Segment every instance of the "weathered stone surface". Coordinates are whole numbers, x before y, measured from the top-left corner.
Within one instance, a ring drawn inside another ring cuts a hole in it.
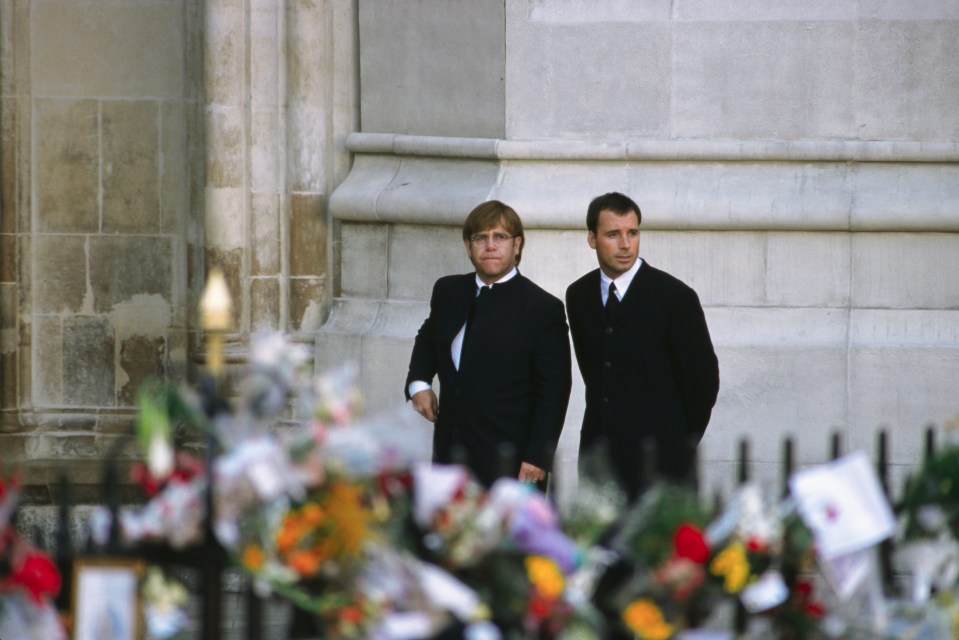
[[[503,137],[506,131],[504,103],[506,95],[504,77],[506,68],[505,3],[493,0],[456,0],[439,4],[427,2],[404,3],[364,2],[359,5],[359,41],[377,45],[360,47],[360,116],[365,130],[430,135]]]
[[[27,381],[31,380],[33,384],[32,392],[25,400],[38,407],[47,407],[63,404],[63,377],[64,347],[62,322],[60,316],[36,316],[32,323],[34,339],[30,355],[35,359],[34,370],[24,366]]]
[[[53,236],[37,235],[33,243],[34,250],[45,258],[37,264],[37,284],[33,307],[38,313],[79,312],[87,308],[87,247],[85,238],[81,236]]]
[[[244,131],[244,112],[241,107],[223,106],[209,106],[206,112],[207,138],[208,144],[206,174],[208,187],[219,188],[236,188],[242,186],[245,173],[245,161],[246,155]]]
[[[250,283],[251,301],[251,331],[279,330],[281,326],[280,319],[280,298],[279,283],[276,278],[253,278]]]
[[[204,34],[205,46],[205,56],[203,63],[207,101],[211,104],[228,105],[240,105],[243,99],[243,71],[247,48],[242,36],[245,32],[244,21],[244,12],[242,6],[228,6],[224,3],[218,3],[214,9],[206,12],[207,22]]]
[[[4,233],[0,235],[0,282],[7,283],[16,283],[17,245],[17,237],[12,234]]]
[[[171,240],[166,237],[134,236],[96,236],[89,239],[90,284],[92,289],[94,310],[98,313],[110,313],[118,303],[130,300],[135,296],[156,294],[168,300],[172,294],[172,255]]]
[[[43,168],[36,176],[37,204],[37,230],[61,232],[94,232],[99,230],[98,176],[99,168],[98,145],[99,135],[97,102],[90,100],[66,100],[38,99],[35,103],[37,120],[36,151],[36,166]]]
[[[121,377],[118,386],[117,397],[119,406],[136,406],[137,393],[142,382],[150,376],[162,375],[164,371],[163,366],[166,354],[166,345],[163,338],[134,335],[120,341],[120,354],[118,366],[118,373]]]
[[[102,147],[102,226],[105,233],[156,233],[160,231],[159,174],[158,104],[154,101],[105,101],[101,103],[103,136]]]
[[[318,276],[326,272],[326,236],[327,228],[324,216],[324,200],[320,194],[292,194],[291,199],[290,232],[290,268],[291,276]]]
[[[319,329],[325,319],[323,315],[324,301],[327,290],[325,278],[290,278],[290,330],[295,331],[307,332]]]
[[[389,228],[389,249],[383,257],[389,259],[387,279],[390,299],[429,299],[434,282],[440,277],[454,273],[464,273],[472,270],[462,239],[461,228],[430,226],[394,225]],[[364,274],[368,277],[379,276],[379,258],[375,254],[375,246],[370,246],[363,255],[349,255],[353,262],[347,262],[344,255],[344,282],[348,270],[354,272],[353,277]],[[366,229],[366,234],[373,235],[373,229]],[[350,252],[356,251],[356,247],[350,245]],[[524,273],[526,263],[522,261],[521,266]],[[344,243],[344,254],[348,247]],[[468,212],[463,213],[464,220]],[[376,281],[370,281],[369,287]]]
[[[184,86],[183,6],[181,2],[132,3],[117,1],[89,4],[63,0],[32,3],[33,63],[34,90],[41,95],[66,95],[100,97],[181,96]]]
[[[285,158],[284,150],[277,147],[276,142],[281,131],[282,121],[282,113],[278,108],[269,109],[254,109],[250,115],[251,120],[250,129],[250,170],[251,190],[254,194],[267,193],[276,193],[280,188],[281,163]]]
[[[926,233],[922,234],[863,233],[853,235],[851,243],[851,292],[853,305],[860,308],[939,309],[959,309],[959,278],[946,276],[959,272],[959,234]]]
[[[189,197],[190,155],[188,151],[187,118],[186,110],[181,102],[171,100],[160,103],[160,231],[164,233],[183,233],[189,213]]]
[[[289,107],[287,111],[288,137],[289,141],[288,158],[289,163],[287,171],[291,179],[291,188],[293,192],[318,193],[327,193],[330,187],[326,158],[327,149],[330,145],[328,128],[325,121],[326,113],[324,109],[307,107]]]
[[[280,231],[281,212],[279,206],[279,197],[274,193],[267,194],[253,194],[251,199],[253,214],[253,236],[254,240],[251,250],[252,255],[251,276],[257,276],[278,275],[281,268],[281,254]]]
[[[63,404],[69,406],[94,406],[111,407],[116,406],[115,336],[111,320],[106,316],[74,316],[63,319]]]
[[[343,266],[340,288],[343,296],[369,297],[374,299],[387,297],[387,276],[389,265],[389,226],[382,225],[343,224],[341,228],[341,262]]]

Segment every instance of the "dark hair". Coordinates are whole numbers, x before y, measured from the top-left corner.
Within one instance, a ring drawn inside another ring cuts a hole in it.
[[[525,240],[522,222],[517,213],[509,206],[497,200],[491,200],[482,203],[474,208],[467,217],[464,223],[462,233],[463,240],[468,242],[474,234],[482,232],[500,224],[509,232],[511,236],[520,238],[520,248],[516,258],[516,264],[519,265]]]
[[[592,199],[589,205],[586,220],[586,224],[589,231],[596,233],[597,226],[600,213],[605,210],[610,210],[618,215],[627,215],[630,213],[635,213],[637,218],[637,224],[641,224],[642,216],[640,209],[636,203],[627,196],[618,192],[610,192]]]

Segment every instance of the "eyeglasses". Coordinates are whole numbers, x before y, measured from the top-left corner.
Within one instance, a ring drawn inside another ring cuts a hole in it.
[[[512,236],[499,232],[496,233],[490,234],[479,233],[481,234],[475,234],[470,237],[472,244],[479,246],[483,246],[491,242],[496,246],[503,246],[511,239],[518,236]]]

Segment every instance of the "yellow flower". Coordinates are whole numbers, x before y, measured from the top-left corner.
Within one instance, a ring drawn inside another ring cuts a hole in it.
[[[562,593],[564,586],[564,578],[558,567],[551,559],[541,556],[528,556],[525,560],[527,574],[535,589],[545,598],[552,600],[557,598]]]
[[[627,626],[642,640],[666,640],[674,634],[675,627],[665,621],[659,608],[651,600],[641,598],[632,602],[622,613],[622,617]]]
[[[719,555],[714,558],[710,565],[710,571],[713,575],[723,577],[725,590],[730,593],[738,593],[745,585],[749,576],[749,566],[744,547],[741,543],[735,542],[722,551]]]
[[[242,554],[242,561],[245,566],[251,570],[255,571],[260,569],[264,565],[265,557],[262,548],[257,545],[251,544],[245,547]]]
[[[358,555],[364,541],[368,536],[367,525],[373,516],[363,503],[361,488],[357,485],[340,482],[333,482],[329,489],[329,495],[326,501],[326,509],[329,519],[335,523],[335,530],[339,545],[338,552],[347,555]]]

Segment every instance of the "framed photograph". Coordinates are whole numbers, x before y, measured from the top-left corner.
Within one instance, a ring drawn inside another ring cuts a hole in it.
[[[142,636],[142,619],[139,587],[146,567],[141,560],[121,558],[79,557],[75,560],[73,569],[72,604],[73,640],[136,640]]]

